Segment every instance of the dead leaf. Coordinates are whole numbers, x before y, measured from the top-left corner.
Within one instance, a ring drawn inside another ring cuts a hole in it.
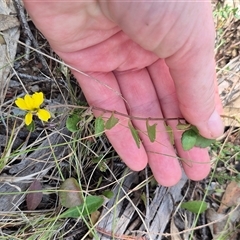
[[[94,225],[96,224],[99,218],[101,213],[99,212],[101,211],[96,211],[92,213],[91,214],[90,218],[91,220],[91,224]],[[93,235],[90,231],[89,237],[90,235],[91,239],[93,239]]]
[[[235,206],[240,203],[240,186],[237,182],[233,181],[229,183],[222,198],[221,204],[218,210],[218,213],[225,213],[228,208],[231,207]]]
[[[83,203],[82,196],[82,192],[80,187],[76,179],[72,178],[67,178],[63,183],[60,188],[61,191],[59,193],[60,203],[61,201],[62,206],[69,208],[77,206]]]
[[[207,216],[208,223],[213,222],[215,222],[209,226],[214,240],[220,239],[224,239],[223,237],[227,236],[227,239],[233,239],[231,240],[237,239],[235,228],[236,223],[239,221],[240,217],[240,208],[238,207],[235,211],[228,215],[227,210],[232,207],[237,206],[240,202],[240,187],[238,183],[234,181],[233,181],[228,184],[228,185],[222,198],[222,200],[219,208],[217,212],[213,209],[208,209],[206,213],[206,218]]]
[[[240,96],[238,96],[238,97],[226,106],[225,106],[223,110],[224,110],[224,115],[229,117],[225,117],[224,120],[223,118],[225,126],[232,126],[239,127],[240,125],[239,118],[240,120]],[[232,119],[235,118],[236,120]]]
[[[18,20],[17,17],[10,15],[0,14],[0,31],[4,31],[14,27],[16,27],[20,25]]]
[[[206,215],[207,221],[208,223],[212,222],[216,222],[210,225],[209,226],[210,230],[213,237],[213,239],[219,239],[219,236],[226,234],[228,231],[229,226],[226,226],[227,222],[227,218],[228,217],[224,218],[225,214],[217,213],[214,209],[210,208],[208,210],[207,208]]]
[[[223,69],[219,71],[218,76],[218,81],[219,85],[218,86],[221,99],[224,108],[223,109],[223,115],[240,119],[240,89],[240,78],[239,69],[240,65],[239,63],[240,57],[238,56],[234,58],[223,68]],[[240,123],[237,121],[230,118],[224,117],[223,120],[225,126],[234,126],[239,127]]]
[[[99,218],[100,214],[100,212],[98,211],[94,211],[96,212],[91,213],[91,221],[93,225],[96,223]]]
[[[38,206],[40,203],[42,199],[43,193],[39,190],[42,190],[42,186],[40,182],[36,178],[30,186],[28,190],[29,191],[39,191],[37,192],[27,193],[26,197],[26,201],[28,210],[35,210]]]
[[[225,239],[238,240],[238,231],[236,231],[240,216],[240,209],[239,207],[235,209],[234,210],[234,211],[229,214],[224,214],[216,212],[215,210],[211,208],[206,211],[206,213],[207,223],[213,223],[209,225],[210,230],[213,237],[213,240]]]
[[[180,237],[179,231],[175,224],[174,219],[174,217],[172,217],[170,225],[170,233],[172,234],[171,239],[172,240],[182,240],[181,235]]]

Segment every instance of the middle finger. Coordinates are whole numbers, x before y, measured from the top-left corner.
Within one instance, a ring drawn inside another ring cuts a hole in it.
[[[144,69],[137,70],[135,71],[127,71],[121,72],[115,71],[114,73],[119,84],[122,93],[128,104],[128,111],[131,116],[146,118],[146,120],[142,120],[133,119],[132,121],[135,127],[139,130],[139,134],[148,156],[149,164],[156,180],[161,184],[165,186],[171,186],[175,184],[180,180],[182,173],[173,147],[170,142],[168,134],[162,121],[149,121],[150,125],[157,123],[156,131],[157,133],[155,142],[150,142],[150,141],[146,133],[146,121],[149,118],[162,118],[163,116],[157,95],[148,71],[145,67]]]

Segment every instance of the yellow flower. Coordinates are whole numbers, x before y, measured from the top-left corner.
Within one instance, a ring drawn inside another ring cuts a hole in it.
[[[44,100],[43,93],[41,92],[37,92],[32,95],[32,96],[27,94],[27,95],[24,96],[24,98],[17,98],[17,101],[16,99],[15,104],[22,110],[27,111],[27,113],[25,116],[25,123],[26,125],[30,125],[32,122],[33,115],[37,115],[38,118],[43,121],[48,121],[51,116],[50,112],[44,109],[41,109],[40,107]]]

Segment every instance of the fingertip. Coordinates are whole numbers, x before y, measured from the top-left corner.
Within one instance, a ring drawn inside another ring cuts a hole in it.
[[[147,165],[148,161],[148,158],[144,148],[142,145],[138,148],[137,148],[135,143],[131,144],[130,145],[131,141],[129,141],[129,145],[124,147],[123,148],[114,142],[113,141],[113,145],[115,149],[118,153],[124,163],[133,171],[140,171],[144,169]]]
[[[141,161],[140,159],[131,161],[128,160],[130,159],[124,160],[124,161],[129,168],[133,171],[140,171],[144,169],[147,165],[147,159],[141,157]]]
[[[214,111],[206,122],[194,125],[198,128],[198,129],[201,135],[207,138],[214,139],[219,137],[223,134],[224,128],[224,126],[221,118],[217,110],[214,110]]]
[[[210,169],[210,165],[205,165],[204,168],[198,168],[198,171],[187,171],[186,176],[187,174],[188,178],[194,181],[200,181],[207,177],[209,175],[211,167]]]
[[[210,158],[207,150],[208,149],[196,147],[188,151],[182,152],[181,151],[182,160],[182,164],[185,172],[188,178],[194,181],[199,181],[207,177],[208,176],[211,169]]]
[[[178,173],[180,172],[178,172],[173,175],[171,175],[165,178],[161,178],[155,177],[156,181],[161,185],[165,187],[171,187],[175,185],[180,181],[182,176],[182,172]]]
[[[167,166],[167,165],[168,164],[162,164],[161,169],[159,169],[156,167],[151,166],[152,171],[156,181],[161,185],[166,187],[170,187],[176,185],[180,180],[182,176],[182,171],[180,166],[178,162],[177,161],[174,163],[170,160],[173,163],[169,165],[170,167],[169,169]],[[165,170],[164,168],[163,170],[164,166],[165,165]]]

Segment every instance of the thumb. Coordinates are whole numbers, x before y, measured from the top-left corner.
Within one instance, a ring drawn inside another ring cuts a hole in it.
[[[207,138],[218,138],[223,132],[223,124],[219,114],[222,108],[218,92],[216,80],[215,65],[213,50],[207,51],[205,50],[210,48],[203,45],[203,48],[201,48],[189,51],[181,61],[177,61],[178,56],[173,56],[165,61],[169,67],[170,72],[175,84],[180,109],[182,114],[187,121],[197,127],[201,135]]]
[[[187,31],[188,27],[179,38],[184,38],[184,33],[188,33],[188,37],[186,37],[184,42],[179,49],[165,60],[168,66],[175,85],[180,109],[182,114],[188,122],[196,126],[200,132],[200,134],[207,138],[218,138],[223,132],[223,124],[219,112],[221,105],[218,93],[216,81],[216,77],[214,53],[215,30],[212,15],[211,6],[208,4],[200,4],[199,8],[196,12],[197,17],[192,16],[192,26],[191,31]],[[181,24],[177,27],[181,30]]]

